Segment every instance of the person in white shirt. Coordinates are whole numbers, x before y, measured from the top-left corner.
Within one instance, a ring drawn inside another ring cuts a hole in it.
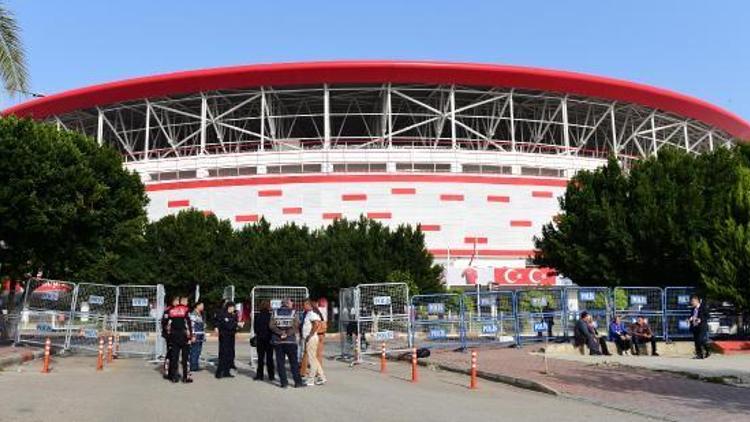
[[[319,340],[318,334],[323,322],[323,317],[320,311],[313,304],[309,299],[304,302],[304,309],[306,313],[302,328],[302,332],[303,342],[305,346],[305,354],[310,365],[310,376],[316,385],[324,385],[327,381],[321,363],[317,356],[317,351]],[[308,385],[311,383],[308,380]]]

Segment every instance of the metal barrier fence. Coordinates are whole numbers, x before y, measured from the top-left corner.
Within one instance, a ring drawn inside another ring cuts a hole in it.
[[[16,319],[16,342],[43,345],[46,338],[50,338],[52,345],[63,350],[97,351],[99,337],[111,335],[119,339],[119,354],[125,356],[133,355],[157,357],[163,349],[160,336],[159,322],[163,313],[164,293],[163,286],[143,286],[129,285],[115,286],[86,283],[75,284],[70,282],[32,278],[27,281],[22,307]]]
[[[488,292],[464,292],[465,331],[463,347],[474,345],[510,343],[517,341],[517,326],[515,294],[513,291],[492,291]]]
[[[532,341],[541,341],[546,337],[551,339],[565,337],[566,333],[564,297],[564,288],[547,288],[545,289],[520,289],[516,291],[517,327],[519,344]]]
[[[606,336],[613,310],[611,299],[610,289],[603,287],[566,287],[564,295],[565,300],[565,322],[566,336],[571,338],[574,334],[574,327],[580,313],[584,311],[588,312],[592,316],[600,334]]]
[[[250,313],[251,317],[250,323],[252,327],[255,315],[260,312],[261,304],[267,300],[273,312],[281,307],[284,299],[291,299],[295,310],[301,315],[304,301],[309,298],[309,292],[306,286],[255,286],[251,291],[251,304],[252,308]],[[251,348],[251,364],[257,361],[257,357],[254,348]],[[234,286],[232,286],[231,294],[234,295]],[[225,294],[227,293],[227,289],[225,289]],[[254,334],[254,328],[252,328]]]
[[[225,301],[229,301],[234,302],[235,300],[235,286],[233,285],[229,285],[224,288],[222,294],[222,300]]]
[[[358,334],[357,319],[358,311],[356,307],[358,302],[358,290],[354,287],[340,289],[339,296],[339,332],[341,356],[344,358],[350,358],[354,356],[354,352],[356,340]]]
[[[412,344],[419,344],[423,347],[438,348],[465,347],[464,304],[463,295],[454,293],[441,294],[417,295],[411,298],[413,316],[412,339]]]
[[[624,322],[630,324],[635,323],[637,316],[643,316],[646,320],[655,336],[660,338],[664,338],[664,304],[663,289],[656,287],[616,287],[613,292],[615,308],[615,314],[621,317]]]
[[[692,313],[692,309],[690,305],[690,296],[695,293],[695,289],[690,287],[668,287],[664,289],[664,307],[665,313],[664,324],[665,336],[666,340],[684,338],[691,338],[690,326],[689,319]]]

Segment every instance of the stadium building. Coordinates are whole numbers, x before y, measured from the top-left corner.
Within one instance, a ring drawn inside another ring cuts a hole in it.
[[[343,217],[357,219],[361,214],[394,227],[404,223],[422,226],[428,247],[438,262],[445,264],[450,283],[495,281],[502,284],[546,283],[545,272],[526,268],[533,249],[533,237],[559,210],[557,198],[563,193],[568,179],[579,170],[597,168],[612,154],[625,166],[671,145],[697,154],[750,138],[750,125],[739,117],[709,103],[666,90],[624,81],[562,71],[495,65],[426,62],[348,61],[241,66],[165,74],[92,86],[35,99],[5,110],[4,114],[30,117],[86,134],[121,151],[127,167],[141,175],[151,200],[147,214],[152,220],[191,207],[231,220],[236,227],[265,218],[276,226],[290,222],[316,227]]]

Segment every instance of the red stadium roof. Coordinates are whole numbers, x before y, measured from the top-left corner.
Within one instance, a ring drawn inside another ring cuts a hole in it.
[[[638,104],[698,120],[721,129],[739,139],[750,140],[750,124],[735,114],[707,102],[671,91],[626,81],[571,72],[524,67],[458,63],[394,61],[335,61],[324,62],[269,64],[228,67],[171,73],[113,82],[76,89],[32,100],[4,110],[3,114],[41,119],[75,110],[140,99],[212,90],[246,88],[261,86],[293,86],[329,83],[336,84],[385,83],[453,84],[471,86],[485,86],[550,91]]]

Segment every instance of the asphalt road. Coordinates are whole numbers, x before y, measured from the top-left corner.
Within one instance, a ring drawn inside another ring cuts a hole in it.
[[[480,389],[472,391],[467,388],[468,377],[421,367],[419,384],[410,383],[410,368],[407,364],[390,363],[388,375],[379,374],[378,367],[368,365],[351,368],[345,364],[333,361],[325,361],[329,384],[322,386],[284,390],[270,383],[252,381],[253,372],[239,360],[240,372],[236,378],[217,380],[207,371],[196,373],[194,384],[172,384],[162,379],[155,365],[136,359],[118,359],[102,372],[95,372],[95,357],[69,356],[55,359],[52,373],[41,375],[39,361],[0,372],[0,396],[4,400],[0,417],[3,422],[18,421],[109,421],[246,421],[250,420],[289,421],[307,420],[312,421],[489,421],[510,420],[515,421],[648,420],[639,416],[621,412],[574,400],[555,397],[480,380]]]

